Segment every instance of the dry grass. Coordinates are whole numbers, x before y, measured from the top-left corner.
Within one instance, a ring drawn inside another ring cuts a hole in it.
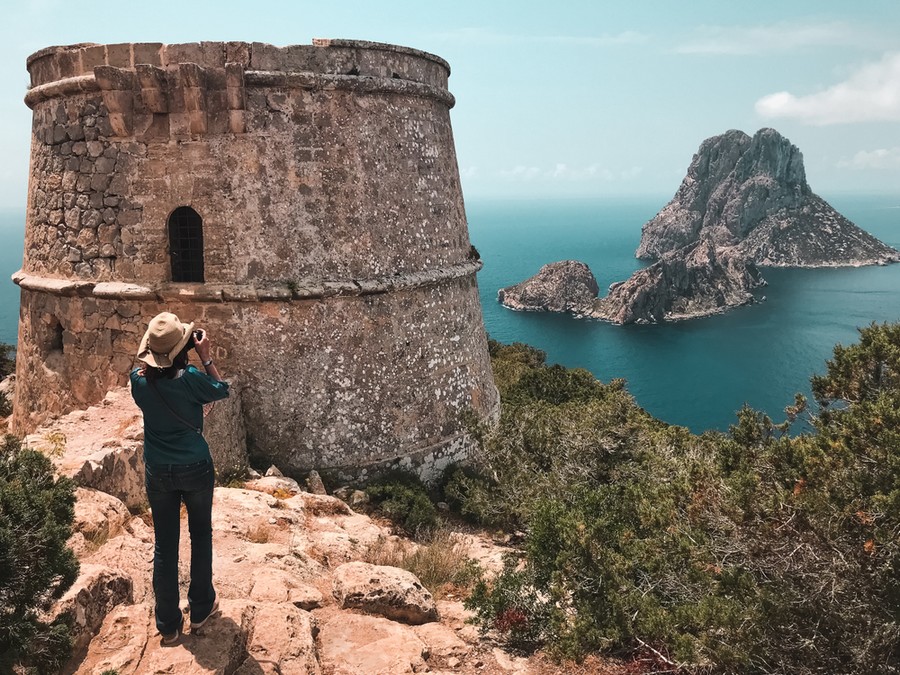
[[[464,547],[453,531],[446,527],[437,527],[418,546],[408,541],[379,537],[364,554],[364,560],[372,564],[397,567],[410,571],[439,599],[471,587],[480,573],[477,563],[467,556]]]
[[[63,456],[66,448],[67,438],[61,431],[55,430],[45,434],[42,439],[47,444],[38,449],[45,455],[52,458],[58,458]]]
[[[85,536],[86,546],[86,551],[90,554],[95,552],[101,548],[110,538],[110,534],[108,529],[102,529],[91,534],[91,536]]]
[[[141,415],[133,415],[125,419],[120,422],[113,434],[113,438],[120,438],[124,436],[124,432],[130,427],[141,419]]]
[[[245,536],[248,541],[259,544],[268,543],[271,539],[271,531],[266,525],[259,525],[255,527],[249,528]]]

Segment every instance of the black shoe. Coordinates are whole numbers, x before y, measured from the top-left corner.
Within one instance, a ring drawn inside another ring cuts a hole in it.
[[[213,605],[208,615],[202,620],[198,622],[191,622],[191,628],[192,632],[197,629],[201,628],[208,620],[219,612],[219,600],[217,596]]]

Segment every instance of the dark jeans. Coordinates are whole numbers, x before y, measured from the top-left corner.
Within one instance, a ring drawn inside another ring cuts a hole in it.
[[[187,511],[191,545],[190,583],[188,597],[192,622],[203,620],[212,609],[215,597],[212,581],[212,539],[211,516],[214,482],[214,471],[211,459],[196,464],[146,466],[145,485],[153,517],[155,540],[153,579],[156,625],[160,633],[167,635],[181,629],[183,618],[179,605],[178,562],[180,527],[180,508],[183,501]]]

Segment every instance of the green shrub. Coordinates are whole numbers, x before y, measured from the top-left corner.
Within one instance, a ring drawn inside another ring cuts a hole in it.
[[[12,345],[0,343],[0,380],[15,372],[15,347]]]
[[[516,382],[507,389],[505,396],[507,402],[541,401],[556,405],[572,401],[587,401],[593,399],[602,399],[607,389],[589,371],[582,369],[569,369],[559,365],[546,367],[523,372]]]
[[[439,484],[442,500],[448,504],[450,510],[460,515],[465,519],[471,522],[493,525],[497,523],[495,504],[492,498],[493,491],[496,487],[493,481],[470,466],[452,464],[443,471]]]
[[[426,533],[439,525],[437,510],[422,482],[412,474],[398,471],[390,473],[376,480],[366,488],[366,493],[382,514],[404,529],[408,534]]]
[[[78,562],[65,544],[70,535],[73,517],[74,487],[68,478],[55,479],[50,461],[41,453],[25,448],[13,436],[6,436],[0,447],[0,671],[6,672],[18,660],[43,672],[53,672],[68,656],[71,646],[67,625],[59,622],[47,624],[38,617],[72,585],[78,574]]]
[[[727,435],[713,432],[698,436],[655,420],[635,405],[620,383],[590,383],[582,373],[547,366],[525,348],[492,347],[494,367],[501,370],[503,406],[498,427],[482,436],[482,455],[474,471],[454,471],[444,488],[456,508],[483,521],[526,529],[524,560],[477,587],[470,602],[483,629],[494,629],[518,648],[546,644],[554,653],[577,657],[593,651],[627,653],[655,651],[676,668],[691,671],[758,673],[900,673],[900,365],[900,326],[874,325],[862,330],[860,344],[836,348],[825,375],[812,379],[817,406],[810,433],[792,438],[786,433],[791,422],[809,411],[802,396],[786,409],[786,424],[775,424],[765,415],[744,407]]]
[[[4,392],[0,392],[0,417],[8,417],[12,412],[12,404],[8,396]]]
[[[530,573],[530,567],[519,568],[520,561],[513,555],[508,555],[504,560],[504,569],[494,580],[480,579],[465,602],[465,607],[475,612],[475,619],[484,634],[494,630],[507,646],[517,651],[531,651],[552,638],[551,619],[555,609],[549,599],[540,595]]]

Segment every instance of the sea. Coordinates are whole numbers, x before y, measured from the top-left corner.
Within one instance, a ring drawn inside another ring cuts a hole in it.
[[[528,278],[549,262],[573,258],[589,264],[604,294],[609,284],[623,280],[645,264],[634,258],[642,224],[654,216],[670,197],[663,196],[537,200],[468,199],[466,205],[471,239],[485,262],[478,281],[486,329],[492,338],[505,342],[522,341],[547,352],[547,362],[585,368],[604,381],[622,377],[638,404],[656,417],[699,433],[711,429],[726,431],[744,403],[769,414],[776,423],[784,420],[784,407],[793,403],[795,392],[810,394],[809,377],[823,371],[835,345],[856,342],[859,328],[875,322],[900,321],[900,266],[803,270],[762,269],[769,284],[756,293],[764,301],[717,316],[658,325],[620,326],[553,313],[513,312],[496,302],[497,290]],[[25,214],[20,211],[0,211],[0,342],[16,343],[19,293],[8,277],[21,266]],[[900,249],[900,195],[821,195],[847,217],[888,244]]]

